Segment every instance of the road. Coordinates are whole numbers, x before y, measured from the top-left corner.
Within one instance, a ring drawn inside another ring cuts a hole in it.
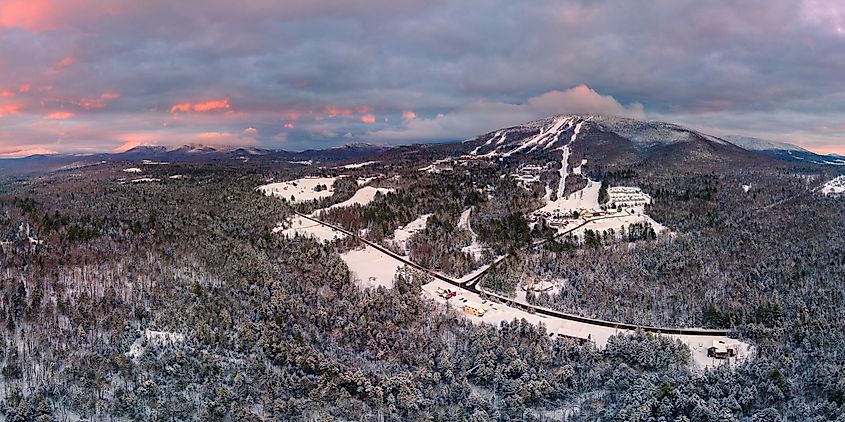
[[[696,336],[727,336],[729,330],[689,328],[672,328],[637,325],[584,317],[530,304],[518,302],[514,300],[483,289],[478,285],[481,278],[492,268],[508,256],[501,257],[488,267],[484,268],[472,277],[462,281],[455,280],[440,273],[422,266],[410,260],[405,256],[399,255],[381,245],[359,236],[355,233],[337,225],[320,220],[308,215],[294,211],[300,217],[336,230],[384,253],[414,269],[424,272],[432,277],[460,288],[492,298],[509,306],[529,311],[534,313],[592,325],[614,328],[622,330],[641,330],[654,333]],[[597,217],[592,219],[585,219],[583,223],[568,230],[555,235],[555,238],[568,234],[594,221],[614,217]],[[544,244],[546,239],[529,245],[526,249],[530,249]]]

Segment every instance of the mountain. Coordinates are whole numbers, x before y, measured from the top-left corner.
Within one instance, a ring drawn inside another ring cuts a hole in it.
[[[842,166],[845,165],[845,157],[834,154],[827,155],[819,154],[813,152],[792,144],[750,137],[734,136],[726,136],[724,139],[747,150],[760,152],[762,154],[785,161],[799,161],[817,164]]]
[[[501,129],[464,141],[469,156],[506,159],[522,156],[549,158],[563,153],[570,166],[576,167],[585,159],[593,170],[603,166],[605,171],[620,166],[642,165],[648,163],[664,167],[679,168],[690,166],[718,171],[720,167],[742,165],[764,165],[768,159],[826,165],[845,165],[843,157],[819,155],[790,144],[747,137],[735,137],[721,138],[671,123],[600,115],[559,115],[533,121],[523,124]]]
[[[752,153],[722,139],[671,123],[648,121],[609,116],[579,115],[558,115],[490,132],[464,142],[469,156],[509,159],[519,156],[546,159],[560,157],[572,167],[587,165],[586,171],[602,168],[608,170],[651,162],[667,167],[711,165],[717,163],[728,165],[752,160]]]
[[[747,150],[756,151],[780,150],[787,151],[791,151],[810,152],[805,149],[795,145],[787,143],[751,137],[731,135],[722,138],[728,141]]]
[[[201,162],[210,161],[240,163],[264,163],[312,160],[316,163],[331,163],[368,157],[382,153],[392,151],[391,147],[357,143],[339,147],[321,150],[309,150],[298,152],[247,147],[231,147],[191,144],[174,147],[158,146],[138,146],[119,153],[75,154],[58,154],[36,155],[19,158],[0,159],[0,173],[19,175],[71,169],[107,162],[117,162],[124,161],[135,162],[145,160],[159,162]]]

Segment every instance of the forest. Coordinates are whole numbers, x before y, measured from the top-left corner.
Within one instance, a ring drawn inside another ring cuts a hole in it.
[[[208,164],[169,169],[187,177],[155,183],[117,184],[109,171],[63,172],[6,183],[0,202],[2,281],[2,399],[0,411],[6,420],[479,420],[841,420],[845,391],[843,304],[843,252],[841,199],[810,196],[791,204],[789,214],[773,208],[744,217],[713,201],[732,201],[716,194],[694,208],[715,210],[706,219],[686,220],[693,211],[669,201],[688,195],[675,190],[659,196],[652,212],[678,232],[678,236],[572,248],[559,252],[545,250],[520,256],[537,274],[568,278],[563,296],[533,300],[572,311],[633,321],[732,327],[758,347],[755,358],[736,368],[720,367],[700,372],[689,367],[689,351],[682,344],[641,332],[613,338],[604,349],[562,338],[550,340],[544,327],[517,320],[497,326],[477,325],[419,294],[425,277],[397,278],[392,289],[361,289],[351,282],[348,269],[331,246],[301,237],[285,238],[269,230],[293,212],[290,204],[254,191],[267,177],[262,171]],[[427,211],[453,219],[465,206],[476,205],[483,220],[504,222],[487,236],[523,232],[522,223],[495,209],[490,197],[458,196],[451,202],[440,201],[457,189],[435,178],[428,191],[443,190],[439,196],[386,195],[374,205],[329,217],[350,227],[370,227],[370,236],[379,236]],[[443,222],[419,236],[433,245],[453,231]],[[504,206],[529,206],[532,194]],[[429,208],[424,198],[437,199],[441,205]],[[343,200],[341,191],[326,203]],[[521,233],[507,241],[524,242]]]

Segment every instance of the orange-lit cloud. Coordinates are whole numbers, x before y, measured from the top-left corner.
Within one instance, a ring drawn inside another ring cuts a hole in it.
[[[33,146],[27,146],[15,147],[9,150],[0,149],[0,158],[11,158],[24,157],[37,154],[54,154],[57,152],[42,146],[35,145]]]
[[[370,114],[365,115],[361,116],[360,120],[365,123],[371,124],[375,123],[375,116]]]
[[[215,100],[199,103],[182,103],[171,106],[171,113],[195,111],[196,112],[206,112],[224,110],[231,108],[228,99],[223,99],[219,100]]]
[[[353,114],[353,110],[349,108],[344,108],[331,105],[326,106],[324,110],[328,117],[342,116],[343,117],[349,117]]]
[[[100,98],[104,100],[109,101],[115,100],[121,98],[122,94],[118,92],[103,92],[105,93],[101,94]]]
[[[20,112],[21,106],[16,104],[0,104],[0,117],[11,114],[16,114]]]
[[[3,90],[5,91],[0,91],[0,97],[4,97],[8,98],[9,97],[13,97],[16,95],[15,92],[7,90]]]
[[[402,115],[402,118],[406,120],[412,120],[416,118],[417,116],[415,112],[411,111],[404,111]]]
[[[57,71],[64,69],[74,64],[76,59],[70,56],[66,56],[68,57],[65,57],[54,65],[53,69]]]
[[[31,89],[31,85],[29,84],[21,84],[18,89],[20,93],[26,93],[30,91]]]
[[[49,113],[47,116],[49,119],[58,120],[62,120],[70,118],[74,116],[75,114],[71,112],[60,111],[58,112]]]
[[[53,8],[50,0],[4,0],[0,6],[0,26],[5,27],[15,27],[27,29],[33,31],[40,31],[53,29],[57,28],[53,19]]]

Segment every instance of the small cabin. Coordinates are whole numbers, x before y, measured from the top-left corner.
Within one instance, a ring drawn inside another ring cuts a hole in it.
[[[735,355],[735,349],[731,348],[728,348],[725,342],[721,340],[713,340],[712,346],[707,349],[707,356],[718,359],[724,359],[736,356]]]

